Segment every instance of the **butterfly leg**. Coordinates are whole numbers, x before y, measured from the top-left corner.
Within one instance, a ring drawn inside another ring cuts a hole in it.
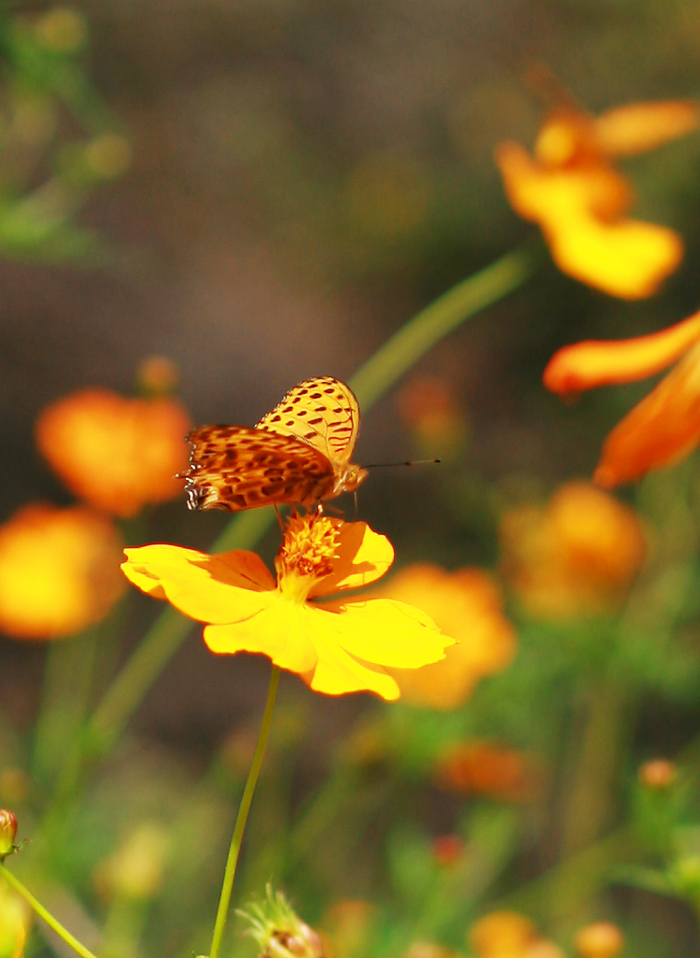
[[[284,534],[285,528],[284,522],[279,508],[277,504],[274,504],[274,507],[280,528]]]

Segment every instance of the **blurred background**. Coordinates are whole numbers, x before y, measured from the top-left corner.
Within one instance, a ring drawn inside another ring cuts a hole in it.
[[[47,28],[48,3],[16,3],[3,14],[2,153],[0,168],[0,481],[3,521],[30,500],[68,504],[72,499],[35,449],[34,421],[45,406],[86,385],[133,393],[139,364],[149,355],[167,356],[179,370],[178,394],[195,422],[253,424],[302,378],[326,374],[346,381],[395,330],[442,292],[537,232],[511,211],[493,157],[494,146],[511,138],[531,148],[544,110],[532,77],[544,66],[591,113],[636,100],[699,96],[700,3],[679,0],[224,0],[85,0]],[[694,135],[624,163],[637,195],[634,215],[676,228],[687,246],[684,262],[656,296],[636,303],[614,299],[562,275],[543,252],[543,266],[523,288],[476,316],[434,349],[363,420],[355,461],[365,463],[440,454],[442,466],[376,471],[359,492],[359,516],[393,540],[399,567],[421,559],[452,568],[474,564],[494,569],[500,560],[496,531],[499,509],[546,494],[565,481],[590,476],[606,433],[645,388],[633,386],[588,395],[575,407],[564,405],[540,385],[543,368],[555,349],[582,338],[633,336],[674,324],[698,308],[700,245],[700,136]],[[205,767],[230,733],[252,721],[260,709],[268,669],[256,658],[214,659],[194,631],[130,723],[141,752],[194,774]],[[308,715],[297,790],[304,795],[327,769],[329,744],[375,705],[364,695],[335,700],[311,696],[295,677],[284,676],[283,693]],[[46,647],[8,638],[0,640],[0,702],[17,728],[30,729],[38,708]],[[697,696],[686,690],[681,708],[651,695],[641,700],[632,753],[639,758],[676,752],[691,738],[700,714]],[[169,541],[205,549],[226,524],[226,515],[187,513],[183,497],[151,511],[148,531],[129,528],[130,542]],[[696,928],[688,910],[659,905],[658,928],[674,927],[674,956],[697,954]],[[160,610],[134,596],[126,649]],[[425,406],[449,412],[447,433],[420,432]],[[22,44],[27,36],[60,64],[43,73]],[[453,807],[436,798],[428,819],[449,822]],[[646,502],[668,502],[674,487],[652,487]],[[261,549],[271,559],[278,539],[272,532]],[[685,635],[694,653],[700,646],[700,628]]]

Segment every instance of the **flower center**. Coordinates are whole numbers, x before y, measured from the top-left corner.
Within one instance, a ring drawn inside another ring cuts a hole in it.
[[[339,541],[338,522],[322,515],[315,514],[302,517],[294,516],[289,520],[281,548],[275,560],[275,566],[278,577],[278,588],[286,598],[300,602],[305,601],[313,585],[333,572]]]

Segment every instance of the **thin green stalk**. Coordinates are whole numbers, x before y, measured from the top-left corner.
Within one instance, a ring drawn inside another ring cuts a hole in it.
[[[83,958],[97,958],[94,954],[61,925],[58,921],[4,865],[0,863],[0,872],[11,886],[49,926],[60,938]]]
[[[363,412],[367,412],[417,360],[464,321],[517,289],[534,273],[540,257],[529,242],[459,283],[421,311],[392,336],[360,369],[350,380]],[[106,751],[115,741],[149,689],[186,638],[192,622],[171,609],[166,609],[155,622],[112,685],[88,725],[88,743],[96,752]],[[212,551],[226,551],[238,548],[252,548],[272,525],[276,516],[272,509],[260,509],[240,514],[234,518],[213,545]]]
[[[421,311],[397,331],[360,369],[349,381],[363,411],[367,411],[393,386],[402,375],[435,345],[467,319],[503,298],[523,284],[534,273],[539,258],[529,243],[500,258],[490,265],[457,284]]]
[[[46,787],[53,785],[78,730],[84,720],[92,684],[98,642],[101,634],[100,626],[94,626],[80,635],[52,643],[47,652],[42,703],[35,728],[32,762],[33,778]]]
[[[280,669],[273,665],[271,672],[266,704],[255,750],[238,811],[225,870],[210,950],[209,958],[218,958],[222,940],[226,925],[237,864],[244,832],[253,796],[257,782],[268,738],[280,677]]]

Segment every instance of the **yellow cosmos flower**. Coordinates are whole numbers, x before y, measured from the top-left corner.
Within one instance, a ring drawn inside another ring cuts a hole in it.
[[[545,386],[563,396],[603,385],[636,381],[656,374],[669,366],[673,367],[648,395],[635,406],[612,431],[606,439],[594,478],[597,485],[608,488],[638,479],[650,471],[675,464],[695,450],[700,442],[700,311],[682,322],[654,334],[617,341],[585,341],[561,349],[550,360],[543,377]]]
[[[399,697],[399,687],[384,667],[416,668],[444,657],[444,649],[455,641],[440,633],[430,617],[407,603],[387,599],[353,598],[318,601],[373,582],[385,573],[394,559],[392,543],[361,522],[351,523],[319,515],[290,518],[275,563],[277,581],[256,554],[240,550],[214,555],[165,544],[128,549],[122,569],[132,583],[155,598],[165,599],[187,616],[206,623],[204,639],[211,652],[230,655],[241,651],[267,655],[276,666],[299,674],[313,690],[332,695],[369,690],[390,701]]]
[[[700,121],[699,105],[691,101],[636,103],[609,111],[595,119],[569,105],[554,111],[546,120],[539,133],[532,158],[520,144],[509,142],[499,145],[495,155],[509,201],[519,215],[540,225],[553,257],[561,271],[619,298],[636,299],[652,295],[664,279],[677,268],[683,254],[682,242],[674,231],[658,225],[629,219],[626,215],[634,197],[627,180],[612,167],[613,158],[644,152],[696,129]]]
[[[92,505],[122,517],[132,517],[148,503],[156,503],[175,498],[182,494],[184,484],[174,476],[187,465],[187,447],[184,439],[191,425],[184,408],[174,398],[162,396],[146,399],[128,399],[104,389],[87,389],[76,392],[44,409],[36,423],[36,436],[39,450],[72,492]]]
[[[15,637],[29,639],[55,639],[71,635],[102,619],[122,593],[125,585],[119,571],[122,542],[111,520],[80,506],[62,509],[42,504],[31,504],[22,508],[0,528],[0,630]]]

